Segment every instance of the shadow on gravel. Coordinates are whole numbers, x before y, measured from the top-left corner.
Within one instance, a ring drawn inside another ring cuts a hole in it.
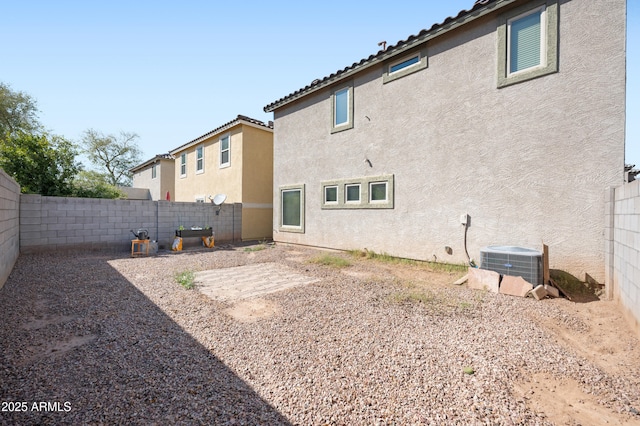
[[[52,254],[20,255],[10,277],[0,292],[0,424],[252,424],[291,424],[277,410],[259,396],[219,360],[195,340],[126,279],[106,263],[117,256],[94,255],[65,256]]]

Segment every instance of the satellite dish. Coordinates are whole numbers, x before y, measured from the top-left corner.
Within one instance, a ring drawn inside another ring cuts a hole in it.
[[[218,194],[213,197],[213,203],[217,206],[221,205],[226,199],[227,198],[226,194]]]

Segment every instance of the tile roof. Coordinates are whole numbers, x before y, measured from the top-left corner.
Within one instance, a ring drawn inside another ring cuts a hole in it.
[[[174,149],[169,152],[171,153],[175,153],[187,147],[203,140],[215,134],[241,123],[262,127],[267,130],[273,130],[273,122],[265,123],[259,120],[251,118],[247,116],[242,115],[238,115],[236,118],[204,134]]]
[[[310,84],[278,100],[271,103],[264,107],[264,112],[271,112],[284,105],[307,94],[347,77],[360,70],[402,53],[408,49],[427,40],[440,33],[447,30],[456,23],[461,23],[466,22],[468,18],[472,16],[479,17],[500,6],[512,3],[517,0],[476,0],[472,8],[468,10],[462,10],[454,17],[448,17],[442,22],[438,24],[433,24],[430,29],[424,29],[415,35],[411,35],[405,40],[398,41],[395,45],[391,45],[366,58],[360,60],[360,61],[321,79],[316,79]]]
[[[136,171],[144,168],[160,160],[164,159],[168,159],[173,160],[174,158],[171,154],[167,153],[163,153],[165,154],[158,154],[152,158],[128,170],[132,173]]]

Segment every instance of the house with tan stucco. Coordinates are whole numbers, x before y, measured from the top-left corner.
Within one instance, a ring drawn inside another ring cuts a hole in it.
[[[175,183],[175,174],[174,157],[167,153],[157,155],[150,159],[130,169],[133,177],[132,188],[127,189],[130,193],[134,190],[148,189],[148,193],[143,197],[129,195],[128,199],[137,198],[150,199],[155,201],[160,200],[165,200],[172,197],[174,193]]]
[[[270,239],[272,235],[273,210],[272,206],[273,180],[273,130],[272,123],[265,123],[239,114],[235,119],[180,146],[169,153],[174,157],[175,195],[171,201],[210,203],[217,194],[226,194],[225,203],[242,203],[242,240]]]
[[[626,0],[480,0],[421,31],[268,104],[263,110],[274,113],[274,241],[338,249],[366,249],[407,258],[460,263],[479,258],[482,247],[496,245],[541,248],[543,243],[549,246],[551,268],[565,270],[582,279],[586,273],[603,283],[605,259],[605,190],[624,182]]]

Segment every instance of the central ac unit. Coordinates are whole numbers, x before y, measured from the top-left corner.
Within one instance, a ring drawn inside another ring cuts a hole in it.
[[[519,276],[535,286],[543,284],[543,271],[542,252],[533,249],[511,246],[489,246],[481,249],[481,264],[480,268],[497,272],[502,275]]]

